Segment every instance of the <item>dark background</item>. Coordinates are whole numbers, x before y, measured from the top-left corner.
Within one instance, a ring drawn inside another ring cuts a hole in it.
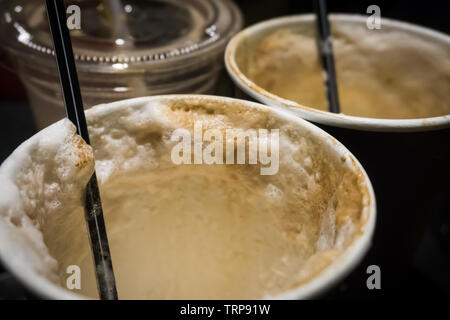
[[[382,290],[368,290],[366,286],[366,267],[372,264],[377,264],[376,255],[371,251],[357,269],[343,282],[336,289],[323,297],[327,299],[343,299],[347,298],[366,299],[397,299],[403,297],[411,298],[450,299],[450,218],[450,207],[447,202],[435,216],[415,255],[414,259],[404,271],[404,276],[398,281],[389,277],[390,283],[383,283],[383,269],[381,280]],[[18,145],[36,132],[33,122],[32,115],[23,89],[18,79],[11,72],[0,66],[0,163],[4,160]],[[446,1],[410,1],[406,0],[374,1],[343,1],[332,0],[328,2],[329,12],[339,12],[365,14],[368,6],[374,4],[380,7],[382,16],[414,23],[441,31],[450,34],[450,23],[448,7]],[[245,26],[267,19],[279,16],[312,12],[312,1],[286,0],[236,0],[244,14]],[[20,299],[33,298],[3,270],[0,264],[0,300],[7,298]],[[218,93],[225,95],[232,95],[232,85],[225,71],[222,75]]]

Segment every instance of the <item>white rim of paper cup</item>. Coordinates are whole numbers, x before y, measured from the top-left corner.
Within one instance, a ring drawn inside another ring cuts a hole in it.
[[[295,123],[308,131],[323,142],[322,147],[330,149],[331,155],[339,159],[346,158],[344,165],[354,172],[360,172],[364,178],[363,184],[367,189],[366,197],[362,214],[365,223],[361,228],[361,235],[357,236],[347,248],[327,267],[309,281],[290,290],[267,298],[272,299],[305,299],[315,297],[334,286],[356,267],[369,249],[374,232],[376,220],[376,201],[374,191],[369,178],[363,167],[345,146],[323,130],[307,121],[300,118],[285,110],[277,110],[261,104],[238,99],[204,95],[161,95],[163,96],[144,97],[125,100],[96,106],[86,111],[86,115],[104,113],[114,109],[129,108],[134,105],[157,100],[161,101],[180,100],[187,101],[200,98],[219,103],[240,103],[250,108],[269,110],[276,113],[278,117]],[[71,292],[55,284],[44,277],[36,274],[27,272],[29,270],[5,258],[0,249],[0,258],[7,270],[33,292],[41,297],[53,299],[91,299],[85,296]],[[45,134],[45,129],[28,139],[32,140]],[[0,173],[4,168],[0,166]]]
[[[260,102],[271,106],[287,108],[301,118],[321,124],[337,127],[367,131],[386,132],[415,132],[436,130],[450,127],[450,114],[436,117],[409,119],[386,119],[351,116],[343,114],[337,114],[309,107],[290,100],[284,99],[263,89],[248,78],[242,73],[235,59],[236,51],[242,41],[269,30],[275,30],[301,23],[314,21],[315,17],[311,14],[303,14],[272,19],[261,22],[247,28],[234,36],[227,46],[225,54],[225,65],[228,73],[237,87],[250,96]],[[397,30],[419,35],[446,44],[450,44],[450,36],[440,32],[424,27],[383,17],[381,21],[382,25]],[[333,22],[351,22],[366,23],[368,16],[348,14],[331,14],[329,19]]]

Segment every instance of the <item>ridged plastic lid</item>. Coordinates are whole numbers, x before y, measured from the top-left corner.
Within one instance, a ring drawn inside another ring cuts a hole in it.
[[[224,48],[227,41],[242,27],[242,18],[240,12],[232,2],[227,0],[160,0],[156,1],[126,0],[105,1],[97,0],[69,1],[81,8],[81,30],[71,30],[71,37],[78,68],[101,72],[116,71],[121,68],[142,68],[157,64],[162,67],[170,69],[173,61],[179,62],[200,56],[216,53]],[[54,67],[53,48],[44,1],[16,0],[2,4],[0,22],[0,41],[2,48],[19,57],[27,58]]]

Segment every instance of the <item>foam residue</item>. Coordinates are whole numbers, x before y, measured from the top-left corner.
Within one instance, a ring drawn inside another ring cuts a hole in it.
[[[447,97],[450,86],[450,57],[447,45],[385,26],[380,30],[369,30],[364,23],[333,21],[332,26],[333,41],[341,112],[348,115],[375,118],[400,119],[433,117],[450,114],[450,104]],[[241,51],[243,54],[238,56],[237,60],[242,72],[252,81],[265,90],[282,98],[296,102],[304,106],[327,110],[327,105],[323,73],[317,51],[316,37],[313,26],[299,24],[294,27],[278,29]]]
[[[298,124],[269,110],[252,107],[236,102],[191,97],[179,98],[142,99],[95,107],[86,113],[93,146],[112,258],[120,298],[260,298],[279,293],[310,280],[333,262],[335,258],[358,237],[364,225],[363,203],[367,197],[361,174],[350,169],[320,139]],[[4,182],[3,193],[7,195],[0,203],[0,221],[1,253],[19,266],[25,265],[55,281],[65,283],[67,265],[80,265],[82,272],[82,294],[96,298],[96,286],[82,207],[82,191],[93,169],[91,149],[75,138],[73,126],[66,122],[60,122],[27,141],[1,167],[0,174]],[[230,128],[251,129],[280,129],[280,165],[278,175],[261,176],[259,165],[175,165],[170,157],[174,143],[169,137],[177,127],[193,131],[195,121],[202,121],[204,129],[213,128],[223,131]],[[21,225],[11,222],[12,217],[20,217]],[[13,235],[21,240],[16,245],[12,244]]]
[[[72,211],[73,207],[81,204],[81,193],[84,187],[93,171],[92,151],[75,132],[75,127],[67,120],[63,120],[49,127],[25,142],[3,163],[0,169],[0,192],[2,196],[0,200],[0,251],[4,259],[20,272],[34,274],[59,282],[57,274],[59,265],[49,250],[48,246],[57,251],[59,247],[65,247],[67,239],[58,228],[69,229],[71,222],[67,213]],[[64,242],[57,243],[64,238]],[[66,247],[61,250],[66,251]]]

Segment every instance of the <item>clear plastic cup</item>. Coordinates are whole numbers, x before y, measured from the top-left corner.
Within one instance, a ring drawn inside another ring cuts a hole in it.
[[[218,76],[223,64],[223,54],[226,43],[242,27],[242,16],[238,8],[230,1],[213,0],[209,1],[193,0],[181,1],[128,1],[116,16],[102,5],[103,1],[76,1],[81,13],[81,30],[72,30],[71,35],[83,99],[85,107],[143,95],[150,95],[174,93],[213,93]],[[5,2],[0,5],[0,50],[7,56],[8,64],[17,71],[26,88],[38,129],[42,128],[62,118],[65,114],[51,37],[44,2],[18,0]]]

